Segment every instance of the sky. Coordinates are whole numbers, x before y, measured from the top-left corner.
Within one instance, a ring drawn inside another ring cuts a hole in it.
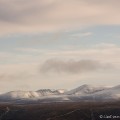
[[[45,88],[56,89],[71,89],[79,86],[83,84],[104,85],[111,86],[119,84],[120,76],[120,13],[119,15],[120,7],[120,1],[116,0],[35,0],[0,0],[0,93],[16,90],[36,90]]]

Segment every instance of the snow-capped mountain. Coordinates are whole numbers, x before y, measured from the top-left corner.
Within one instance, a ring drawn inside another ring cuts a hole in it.
[[[13,91],[3,94],[0,95],[0,99],[7,99],[5,100],[9,99],[7,100],[14,99],[38,99],[46,96],[50,97],[48,96],[59,95],[60,95],[64,93],[66,90],[62,89],[55,90],[47,89],[41,89],[37,91]]]
[[[100,86],[96,86],[90,85],[84,84],[86,85],[83,85],[79,87],[74,89],[67,92],[66,93],[66,94],[71,95],[82,95],[95,93],[101,91],[102,91],[108,88],[109,87]]]
[[[46,89],[41,89],[37,91],[14,91],[3,94],[0,95],[0,101],[3,101],[12,102],[10,101],[26,103],[30,102],[34,103],[35,102],[39,103],[54,102],[70,102],[87,101],[97,101],[120,100],[120,85],[118,86],[113,87],[97,86],[87,85],[83,85],[79,87],[69,91],[67,91],[63,89],[56,90]]]

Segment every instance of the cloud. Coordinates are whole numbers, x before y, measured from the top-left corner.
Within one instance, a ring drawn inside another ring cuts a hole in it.
[[[29,78],[33,75],[23,72],[25,73],[20,72],[22,73],[16,73],[12,74],[5,72],[7,73],[4,73],[0,74],[0,80],[3,81],[16,81]]]
[[[89,72],[98,70],[103,69],[104,69],[108,68],[108,64],[104,64],[106,65],[100,63],[99,61],[91,60],[82,60],[76,61],[72,60],[66,61],[53,59],[49,59],[51,60],[48,60],[42,65],[41,70],[43,73],[53,72],[54,74],[54,72],[57,73],[73,73],[71,74],[80,73]]]
[[[36,0],[34,3],[34,0],[24,0],[26,1],[20,0],[1,0],[0,3],[0,25],[2,29],[0,29],[0,33],[3,34],[17,33],[42,32],[48,32],[52,31],[77,28],[81,28],[93,25],[120,25],[120,15],[119,13],[120,9],[119,4],[120,6],[120,1],[116,0],[100,0],[102,1],[96,0],[64,0],[66,1],[60,0]]]
[[[114,44],[107,43],[103,43],[101,44],[97,44],[90,47],[92,48],[78,48],[74,46],[70,46],[70,47],[68,46],[64,47],[62,51],[53,51],[48,53],[48,55],[54,58],[63,59],[63,60],[66,59],[70,59],[75,58],[76,60],[83,59],[90,59],[99,61],[103,63],[104,63],[104,62],[113,64],[117,67],[119,67],[120,65],[120,53],[119,55],[120,51],[120,47],[118,45]]]
[[[81,48],[65,49],[61,50],[57,49],[49,51],[50,50],[43,50],[39,48],[19,48],[15,50],[20,52],[19,53],[17,52],[13,53],[9,52],[1,52],[0,55],[0,91],[5,91],[16,90],[20,89],[27,90],[33,89],[36,90],[42,88],[68,88],[77,86],[79,83],[79,85],[87,83],[102,84],[116,84],[119,82],[120,74],[119,75],[120,67],[120,48],[118,45],[107,43],[101,43],[103,44],[96,45],[86,49],[87,48]],[[40,54],[41,52],[42,50],[45,54]],[[23,88],[22,86],[28,86],[27,88]]]
[[[86,32],[82,33],[79,33],[70,35],[73,37],[87,37],[93,35],[93,33],[91,32]]]
[[[14,51],[15,51],[14,53],[9,51],[10,52],[0,52],[0,64],[3,63],[7,65],[10,64],[22,64],[20,63],[29,64],[27,63],[33,64],[33,63],[37,64],[41,63],[41,64],[45,61],[49,59],[57,58],[58,59],[66,60],[70,61],[68,60],[73,59],[77,60],[84,59],[89,59],[102,62],[103,64],[104,62],[114,64],[116,66],[120,66],[120,47],[118,45],[114,44],[106,43],[101,43],[103,44],[98,44],[94,45],[89,48],[81,48],[78,46],[63,46],[63,48],[61,49],[55,49],[51,50],[48,48],[49,49],[33,48],[15,48]]]

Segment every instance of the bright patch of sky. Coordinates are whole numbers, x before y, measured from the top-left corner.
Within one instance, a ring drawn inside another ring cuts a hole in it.
[[[4,36],[0,37],[0,50],[3,51],[9,51],[7,52],[14,51],[15,53],[16,48],[26,48],[43,49],[53,49],[53,50],[57,49],[61,49],[69,47],[87,48],[91,47],[97,44],[106,43],[120,45],[120,26],[98,26],[94,27],[91,27],[87,29],[81,30],[70,31],[66,31],[47,33],[29,34],[15,34],[7,36]]]

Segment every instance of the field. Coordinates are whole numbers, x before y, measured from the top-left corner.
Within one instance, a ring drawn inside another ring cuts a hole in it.
[[[103,120],[111,120],[115,119],[119,120],[120,118],[120,102],[97,103],[89,102],[80,102],[78,103],[55,103],[37,104],[20,105],[1,103],[0,106],[0,120]]]

